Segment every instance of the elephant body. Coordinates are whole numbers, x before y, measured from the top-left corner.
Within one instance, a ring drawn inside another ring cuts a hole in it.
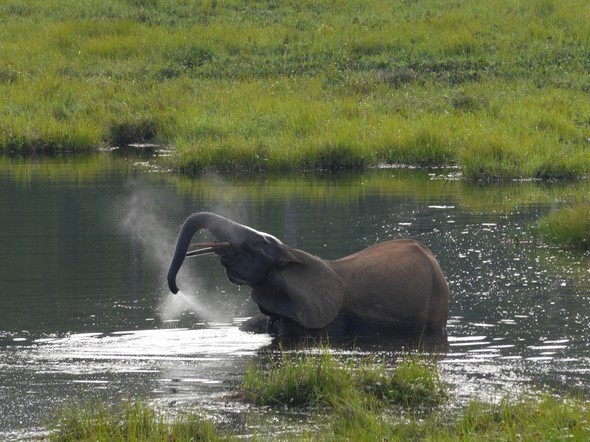
[[[446,326],[449,298],[448,285],[438,262],[430,251],[422,243],[412,240],[394,240],[381,243],[331,263],[344,282],[345,292],[343,311],[364,320],[385,322],[407,328],[437,328]]]
[[[289,254],[302,256],[311,262],[316,261],[315,267],[326,266],[327,281],[331,281],[328,290],[342,293],[341,302],[333,306],[339,310],[333,321],[327,324],[308,320],[306,312],[310,303],[300,306],[303,311],[288,310],[280,305],[299,306],[292,299],[299,297],[299,288],[307,291],[314,300],[314,312],[321,312],[320,317],[331,316],[328,312],[322,311],[322,301],[326,288],[322,287],[314,288],[314,280],[303,280],[297,289],[279,272],[260,285],[253,288],[252,298],[267,315],[254,321],[270,319],[272,323],[271,329],[282,335],[299,334],[298,326],[306,333],[312,334],[323,328],[329,335],[355,334],[360,333],[364,334],[385,331],[407,332],[427,330],[432,331],[443,331],[446,325],[449,299],[449,291],[446,280],[437,261],[429,250],[422,243],[412,240],[393,240],[384,242],[338,260],[325,261],[297,249],[290,249]],[[284,315],[272,314],[279,311]]]
[[[175,282],[176,274],[186,254],[190,240],[195,232],[202,228],[214,234],[225,246],[213,250],[220,255],[229,280],[238,284],[249,284],[252,288],[252,298],[258,305],[262,315],[247,322],[243,327],[253,330],[265,330],[283,335],[320,334],[338,335],[375,333],[385,331],[420,333],[424,331],[445,332],[450,295],[446,280],[437,260],[427,247],[415,240],[394,240],[383,242],[338,260],[325,260],[301,250],[289,247],[273,236],[260,232],[213,214],[199,213],[188,218],[181,231],[168,276],[171,291],[178,291]]]

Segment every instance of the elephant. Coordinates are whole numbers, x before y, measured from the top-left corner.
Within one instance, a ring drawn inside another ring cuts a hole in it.
[[[421,333],[428,331],[445,334],[450,295],[447,282],[439,263],[430,250],[420,242],[410,239],[388,240],[337,260],[326,260],[285,244],[276,237],[210,212],[198,212],[189,216],[181,227],[167,277],[170,291],[177,294],[176,276],[186,256],[195,256],[210,253],[217,254],[230,282],[239,285],[247,284],[252,288],[251,297],[262,313],[245,324],[246,329],[277,333],[282,336],[297,335],[358,335],[393,331],[397,333]],[[195,244],[199,249],[188,251],[195,233],[203,229],[216,237],[216,242]]]

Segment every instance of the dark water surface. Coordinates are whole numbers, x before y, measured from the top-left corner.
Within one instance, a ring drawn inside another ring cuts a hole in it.
[[[192,179],[171,174],[151,172],[122,157],[106,153],[98,156],[34,160],[0,159],[0,439],[21,439],[39,430],[62,404],[100,398],[114,403],[137,396],[179,408],[191,406],[208,407],[216,414],[240,413],[237,406],[216,401],[234,388],[248,362],[261,356],[271,344],[270,337],[239,332],[238,323],[257,312],[246,288],[241,289],[226,282],[221,266],[211,256],[187,261],[178,281],[185,293],[175,297],[168,293],[164,278],[178,227],[189,213],[202,210],[214,211],[281,238],[285,242],[326,258],[337,258],[386,239],[413,237],[427,244],[439,258],[452,292],[447,351],[441,356],[440,373],[457,400],[484,395],[494,398],[532,386],[564,390],[585,389],[590,380],[590,258],[547,247],[530,230],[538,217],[590,191],[590,183],[558,184],[522,182],[482,187],[459,180],[449,171],[420,172],[402,169],[388,169],[350,175],[269,177],[249,179],[225,178],[213,175]],[[380,352],[387,356],[401,350],[397,342],[356,341],[357,351]]]

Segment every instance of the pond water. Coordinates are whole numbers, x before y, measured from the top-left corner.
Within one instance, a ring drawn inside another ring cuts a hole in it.
[[[165,275],[179,225],[193,211],[211,210],[276,236],[289,244],[326,258],[338,258],[386,239],[414,237],[433,249],[448,279],[452,294],[447,348],[440,356],[440,372],[456,401],[482,395],[497,397],[533,386],[562,391],[584,389],[590,380],[590,257],[544,246],[532,229],[538,217],[589,191],[590,182],[560,183],[521,182],[484,186],[463,182],[452,170],[418,171],[399,168],[373,170],[366,173],[246,178],[209,175],[193,178],[152,171],[121,155],[106,153],[102,155],[30,159],[0,159],[0,439],[21,439],[41,430],[60,405],[99,397],[111,402],[140,397],[179,409],[190,406],[209,407],[217,414],[240,414],[239,406],[217,400],[235,388],[248,362],[261,357],[273,344],[270,337],[239,332],[239,323],[258,311],[247,290],[228,283],[215,257],[196,258],[186,262],[179,277],[186,293],[175,297],[166,290]],[[337,348],[393,355],[400,350],[400,343],[364,339]]]

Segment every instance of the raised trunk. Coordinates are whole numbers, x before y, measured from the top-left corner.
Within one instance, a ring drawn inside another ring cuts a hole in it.
[[[168,285],[172,293],[177,293],[179,290],[176,284],[176,276],[184,260],[193,236],[198,230],[205,229],[219,240],[234,243],[247,233],[248,228],[221,216],[207,212],[199,212],[188,217],[183,224],[179,233],[175,250],[168,272]]]

